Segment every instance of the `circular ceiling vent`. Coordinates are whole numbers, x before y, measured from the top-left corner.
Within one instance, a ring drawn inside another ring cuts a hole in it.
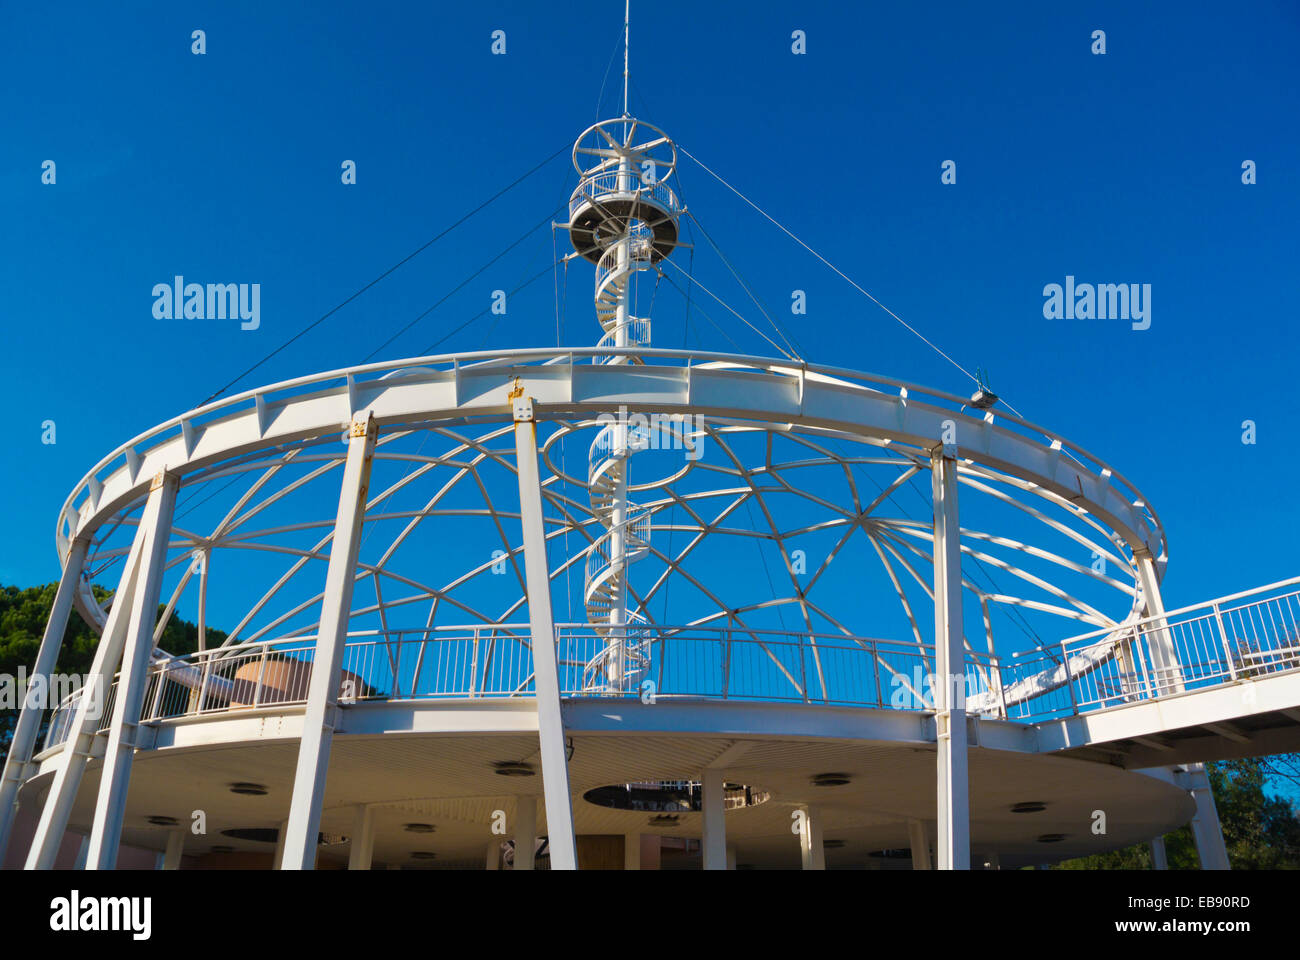
[[[822,787],[831,787],[847,785],[851,782],[850,774],[837,772],[831,772],[818,774],[812,777],[811,782],[813,786]]]
[[[232,838],[273,844],[277,842],[279,831],[275,828],[233,828],[221,831],[221,835]]]
[[[594,805],[620,810],[654,813],[696,813],[701,811],[703,802],[702,782],[689,780],[662,780],[606,785],[589,790],[582,796],[585,801]],[[727,782],[723,786],[723,809],[728,810],[756,806],[770,799],[770,794],[746,785]]]
[[[147,818],[147,822],[152,825],[165,826],[175,826],[179,824],[177,818],[161,815],[154,815]]]
[[[230,792],[241,795],[258,796],[262,796],[267,795],[268,789],[265,785],[248,782],[237,782],[229,785]]]
[[[432,860],[436,858],[437,854],[431,851],[414,851],[410,853],[411,859],[422,860]]]
[[[1011,808],[1012,813],[1022,814],[1042,812],[1046,809],[1047,804],[1043,802],[1031,801],[1033,802],[1022,802],[1014,804]]]
[[[405,831],[418,834],[430,834],[436,831],[436,826],[429,823],[420,823],[406,823],[403,828]]]
[[[1060,833],[1046,833],[1037,837],[1037,841],[1041,843],[1053,843],[1060,842],[1066,839],[1068,835]]]
[[[530,777],[535,775],[535,772],[530,764],[517,761],[500,761],[493,764],[495,774],[503,776]]]

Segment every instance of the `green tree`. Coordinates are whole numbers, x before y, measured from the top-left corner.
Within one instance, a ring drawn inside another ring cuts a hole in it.
[[[1214,796],[1230,864],[1233,869],[1300,869],[1300,816],[1285,799],[1267,794],[1264,785],[1268,769],[1268,758],[1250,758],[1205,764]],[[1152,869],[1151,844],[1142,843],[1123,849],[1062,862],[1057,869]],[[1199,863],[1190,826],[1185,826],[1165,836],[1169,869],[1199,869]]]
[[[52,583],[37,587],[0,586],[0,674],[17,675],[20,666],[29,671],[35,662],[57,589],[57,584]],[[99,636],[74,612],[70,615],[55,670],[59,673],[85,675],[91,667]],[[196,625],[173,616],[164,630],[158,645],[172,654],[181,655],[197,650],[198,633]],[[19,710],[15,708],[0,710],[0,761],[7,753]],[[225,632],[207,629],[207,643],[216,646],[226,638]],[[92,590],[101,604],[111,596],[110,592],[96,585]],[[42,729],[47,720],[47,716],[42,718]]]

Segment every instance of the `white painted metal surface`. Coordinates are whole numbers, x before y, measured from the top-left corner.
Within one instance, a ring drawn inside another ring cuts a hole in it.
[[[360,704],[352,730],[384,733],[389,718],[474,732],[536,731],[553,869],[577,867],[564,710],[624,733],[714,724],[719,700],[746,712],[732,729],[829,731],[937,744],[938,866],[969,868],[967,714],[992,748],[1043,753],[1110,741],[1141,727],[1167,728],[1241,682],[1269,683],[1270,706],[1297,700],[1299,591],[1281,592],[1299,580],[1171,612],[1158,599],[1167,543],[1155,511],[1119,471],[1057,435],[1002,411],[969,409],[966,398],[887,378],[796,361],[649,348],[651,319],[631,315],[630,285],[673,253],[683,206],[666,182],[675,170],[678,150],[663,132],[626,114],[594,125],[575,144],[569,231],[577,251],[595,265],[595,309],[605,335],[596,348],[481,352],[362,365],[274,384],[192,410],[134,438],[98,463],[67,499],[55,532],[66,569],[36,669],[51,669],[70,603],[103,633],[95,661],[114,720],[96,717],[91,698],[73,694],[54,712],[40,765],[55,772],[27,866],[51,865],[86,763],[108,733],[91,860],[111,867],[134,750],[255,736],[262,717],[279,716],[300,745],[292,803],[277,859],[293,870],[313,866],[331,744],[341,709]],[[772,540],[790,569],[786,540],[813,530],[844,531],[808,585],[792,579],[771,597],[735,603],[683,563],[697,542],[720,535]],[[439,584],[393,559],[414,529],[437,518],[485,518],[502,533],[502,561],[516,570],[520,594],[501,612],[461,597],[495,559]],[[880,639],[851,628],[813,588],[855,531],[873,547],[913,635]],[[284,556],[292,565],[278,580],[249,589],[246,613],[219,649],[206,649],[211,565],[242,549]],[[691,417],[688,434],[717,452],[715,463],[687,461],[668,476],[633,475],[632,461],[650,434],[635,417]],[[190,530],[149,494],[150,479],[164,470],[181,492],[205,493],[230,478],[253,481],[214,528]],[[1012,656],[996,650],[990,610],[1043,613],[1084,635]],[[961,524],[958,487],[1071,544],[1069,551],[1028,541],[1028,535]],[[191,580],[197,581],[200,652],[179,659],[152,649]],[[705,867],[723,869],[730,858],[722,814],[723,771],[704,772]],[[713,609],[685,623],[653,618],[650,602],[672,577],[699,589]],[[33,723],[25,711],[0,795],[0,839],[21,782],[32,775]],[[552,581],[582,561],[584,624],[554,624]],[[882,515],[885,502],[930,470],[934,523]],[[335,518],[271,516],[313,485],[341,491]],[[403,524],[378,561],[359,561],[362,522]],[[533,801],[515,810],[516,869],[529,869],[537,810]],[[92,573],[123,564],[116,602],[108,613],[93,599],[82,561]],[[825,868],[821,810],[810,806],[801,845],[806,868]],[[852,493],[842,501],[804,487],[801,472],[815,466],[845,476]],[[670,526],[691,540],[681,554],[651,542],[661,515],[685,506],[690,521]],[[125,612],[154,610],[161,575],[199,555],[200,565],[181,574],[160,621]],[[595,430],[584,477],[565,473],[564,440]],[[828,520],[785,522],[771,504],[777,492],[827,512]],[[363,804],[353,833],[353,868],[369,866],[374,820]],[[1215,862],[1213,803],[1198,795],[1198,844],[1207,863]],[[745,620],[780,605],[798,611],[803,629],[774,631]],[[929,640],[904,586],[910,577],[933,597],[935,630]],[[898,471],[887,487],[860,495],[853,472],[867,464]],[[410,464],[405,476],[371,495],[369,472],[374,462]],[[518,498],[487,489],[478,471],[489,466],[516,473]],[[980,649],[963,637],[963,597],[975,599],[984,618]],[[396,510],[388,498],[446,477],[420,509]],[[929,867],[927,828],[915,820],[909,830],[915,864]],[[642,679],[673,709],[648,714],[636,700]],[[312,562],[328,561],[324,586],[294,595]],[[1072,590],[1071,576],[1111,592],[1106,609]],[[664,570],[647,588],[627,575],[642,557]],[[962,561],[1010,579],[1011,587],[978,580]],[[405,450],[398,442],[420,433],[444,448]],[[482,489],[482,507],[455,499],[471,481]],[[283,541],[316,529],[321,538],[305,550]],[[422,627],[400,619],[416,604],[429,604]],[[353,586],[364,581],[376,597],[353,605]],[[766,444],[760,463],[741,447],[753,438]],[[799,443],[798,456],[774,457],[777,442]],[[756,506],[762,520],[745,529],[740,510]],[[562,492],[565,485],[587,488],[585,505]],[[501,841],[491,841],[485,863],[499,865]],[[346,455],[337,451],[337,434],[352,425]],[[380,629],[352,629],[362,617],[378,617]],[[1101,569],[1073,557],[1072,549],[1101,559]],[[966,679],[966,702],[955,695],[952,677]],[[711,497],[723,506],[715,516],[700,511]],[[833,712],[835,704],[859,710],[853,720]],[[579,546],[554,560],[571,533]],[[316,623],[295,620],[319,604]],[[129,546],[114,531],[138,529]]]
[[[962,609],[961,570],[956,461],[939,446],[932,452],[932,481],[934,516],[935,699],[938,831],[937,864],[941,870],[968,870],[970,866],[970,811],[965,690],[965,658]]]
[[[336,722],[347,621],[351,610],[355,571],[377,433],[373,416],[367,412],[352,420],[346,462],[331,546],[321,618],[321,631],[316,640],[314,663],[307,691],[307,702],[281,868],[285,869],[312,869],[315,865],[321,806],[324,797],[331,744]]]
[[[574,832],[558,672],[551,638],[555,636],[543,521],[533,403],[527,396],[516,393],[511,395],[514,403],[516,456],[520,509],[524,548],[533,661],[544,794],[552,870],[577,870],[576,838]]]

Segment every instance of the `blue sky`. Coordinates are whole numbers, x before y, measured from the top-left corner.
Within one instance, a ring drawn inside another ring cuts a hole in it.
[[[1176,606],[1294,575],[1299,517],[1293,507],[1295,295],[1300,15],[1294,5],[968,4],[668,3],[633,5],[632,107],[728,179],[967,368],[988,367],[993,388],[1026,415],[1114,463],[1146,493],[1164,520],[1172,547],[1165,602]],[[618,114],[620,3],[485,4],[148,4],[11,7],[0,14],[0,215],[0,316],[9,440],[0,491],[8,507],[0,581],[27,585],[56,578],[53,523],[64,497],[90,466],[123,440],[192,406],[600,117]],[[969,392],[958,371],[688,161],[683,162],[678,187],[693,211],[764,301],[794,328],[808,358]],[[241,388],[357,362],[566,198],[576,176],[563,156],[242,381]],[[543,228],[378,355],[381,360],[417,354],[553,259],[551,232]],[[151,289],[179,273],[196,282],[260,282],[261,328],[243,332],[236,321],[156,320]],[[1151,284],[1152,327],[1137,332],[1122,320],[1045,320],[1042,288],[1070,275],[1082,282]],[[438,351],[555,344],[555,291],[549,276],[512,298],[506,317],[478,319]],[[668,303],[656,315],[656,345],[734,349],[719,333]],[[586,273],[571,281],[560,339],[586,345],[598,338]],[[698,251],[696,272],[739,308],[746,302],[720,263]],[[726,330],[747,353],[772,350],[736,322]],[[789,316],[792,289],[807,291],[808,316]],[[357,185],[340,183],[342,161],[357,162]],[[942,161],[957,162],[957,184],[940,184]],[[807,54],[791,54],[792,30],[807,32]],[[506,30],[507,55],[490,54],[495,29]],[[41,444],[42,421],[57,423],[57,444]],[[191,54],[192,30],[205,30],[207,53]],[[44,160],[57,162],[57,184],[40,183]],[[1090,53],[1095,29],[1106,31],[1106,55]],[[1257,423],[1257,444],[1241,443],[1245,419]],[[1258,183],[1241,183],[1244,160],[1256,162]]]

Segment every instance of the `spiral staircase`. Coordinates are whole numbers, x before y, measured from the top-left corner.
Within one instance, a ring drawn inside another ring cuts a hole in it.
[[[678,244],[678,219],[685,210],[665,182],[676,167],[676,147],[662,131],[627,115],[592,125],[575,143],[572,160],[581,177],[569,203],[571,241],[579,254],[595,264],[595,313],[604,333],[596,346],[624,350],[650,346],[651,319],[630,314],[631,287],[637,272],[657,271],[657,262],[670,255]],[[628,607],[627,569],[650,552],[651,512],[627,500],[630,457],[652,445],[648,428],[628,425],[625,411],[619,411],[617,420],[602,427],[589,450],[587,478],[591,511],[602,530],[587,550],[584,574],[584,601],[587,618],[606,645],[584,665],[583,690],[605,693],[634,691],[649,668],[653,640],[644,614]],[[635,353],[593,357],[593,363],[618,364],[641,363]]]

